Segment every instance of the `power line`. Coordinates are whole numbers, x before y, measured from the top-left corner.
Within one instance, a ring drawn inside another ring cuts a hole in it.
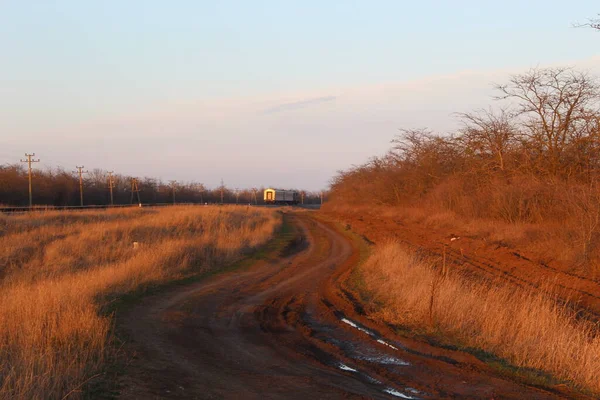
[[[19,161],[28,163],[28,170],[29,192],[29,206],[31,209],[32,205],[32,163],[40,162],[40,159],[35,160],[31,158],[35,156],[35,153],[30,154],[24,153],[28,160],[21,160]]]
[[[83,206],[83,175],[84,173],[88,173],[88,171],[83,171],[84,166],[76,166],[77,171],[73,171],[76,173],[78,173],[79,177],[79,181],[80,201],[80,206]]]

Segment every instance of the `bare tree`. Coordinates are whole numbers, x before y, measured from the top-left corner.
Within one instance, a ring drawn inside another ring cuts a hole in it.
[[[204,184],[202,183],[195,183],[193,186],[196,192],[199,194],[201,203],[204,203],[203,195],[206,191],[207,190]]]
[[[578,28],[590,28],[598,30],[600,30],[600,14],[598,14],[598,18],[592,18],[588,19],[586,23],[575,23],[574,22],[573,27]]]
[[[402,162],[406,165],[421,166],[428,166],[435,169],[435,166],[443,166],[447,167],[451,165],[456,155],[455,142],[453,136],[444,137],[436,134],[425,128],[419,129],[401,129],[399,134],[392,141],[392,154],[398,162]],[[432,169],[431,173],[435,173]]]
[[[600,18],[594,18],[595,19],[589,19],[588,22],[589,23],[583,24],[583,26],[590,27],[597,30],[600,30]],[[600,13],[599,16],[600,17]]]
[[[577,72],[569,68],[549,68],[547,69],[533,69],[525,74],[513,76],[508,84],[495,86],[502,93],[496,99],[508,99],[516,102],[517,112],[525,134],[540,166],[552,175],[560,172],[562,159],[568,146],[583,135],[591,115],[598,115],[598,101],[600,97],[600,87],[596,80],[581,72]]]
[[[460,140],[464,147],[463,151],[467,153],[475,155],[484,161],[490,159],[493,167],[503,171],[506,167],[506,157],[518,136],[518,132],[514,124],[511,113],[505,109],[495,112],[490,109],[488,110],[480,110],[470,113],[461,113],[457,114],[464,124],[464,128],[459,132],[461,133]]]

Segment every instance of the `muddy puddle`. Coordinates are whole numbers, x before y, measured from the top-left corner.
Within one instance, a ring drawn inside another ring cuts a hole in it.
[[[302,319],[311,332],[311,337],[329,345],[335,346],[338,350],[329,355],[336,359],[335,352],[341,354],[347,360],[334,362],[333,366],[356,377],[356,379],[366,382],[378,388],[381,392],[394,397],[406,399],[419,399],[427,396],[413,388],[403,386],[401,382],[390,381],[380,376],[376,376],[365,371],[371,371],[367,364],[372,364],[390,371],[394,371],[399,368],[408,368],[412,365],[407,361],[402,359],[398,353],[402,352],[399,344],[397,346],[383,338],[380,334],[337,312],[339,321],[368,336],[368,340],[360,340],[352,332],[335,325],[321,322],[312,317],[310,313],[306,313]],[[380,345],[384,345],[388,350],[382,350]],[[349,361],[355,360],[356,364]]]

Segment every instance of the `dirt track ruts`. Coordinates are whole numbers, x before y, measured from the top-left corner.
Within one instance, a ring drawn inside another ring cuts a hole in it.
[[[286,217],[301,229],[308,243],[305,249],[289,257],[259,262],[246,270],[229,272],[206,280],[146,297],[118,316],[117,323],[130,339],[127,348],[137,354],[120,379],[120,397],[125,398],[274,399],[363,398],[482,398],[488,399],[521,398],[537,399],[559,398],[558,394],[526,386],[499,377],[471,355],[435,348],[419,342],[397,336],[387,326],[379,326],[356,311],[358,307],[350,300],[340,286],[358,256],[350,241],[330,226],[311,217],[309,212]]]

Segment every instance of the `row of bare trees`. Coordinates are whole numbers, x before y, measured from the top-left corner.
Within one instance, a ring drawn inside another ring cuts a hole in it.
[[[152,178],[137,179],[137,186],[132,188],[132,177],[117,174],[113,176],[113,204],[129,204],[138,202],[138,192],[141,203],[216,203],[263,204],[263,188],[245,189],[232,189],[223,184],[215,188],[207,188],[204,184],[196,182],[165,182]],[[32,179],[34,184],[33,199],[35,205],[71,206],[79,205],[79,180],[73,173],[58,168],[44,170],[34,169]],[[20,164],[0,165],[0,205],[11,206],[28,206],[28,170]],[[84,193],[85,205],[103,205],[110,204],[110,181],[107,172],[96,168],[87,173],[84,182]],[[317,205],[320,201],[320,193],[316,192],[304,191],[304,203]]]
[[[512,76],[506,84],[496,85],[498,107],[457,114],[463,126],[451,135],[437,134],[426,129],[404,129],[392,142],[392,148],[385,156],[374,158],[367,163],[341,172],[333,179],[330,200],[333,204],[355,204],[377,203],[387,205],[424,205],[443,210],[449,210],[468,218],[489,218],[512,222],[542,223],[552,221],[570,223],[580,231],[577,237],[586,254],[597,241],[600,228],[600,85],[596,77],[568,68],[532,69],[524,74]]]
[[[391,205],[409,204],[429,200],[464,214],[479,216],[497,216],[508,221],[539,220],[547,217],[563,204],[556,196],[568,185],[578,185],[593,190],[597,187],[600,175],[600,84],[596,78],[570,68],[531,69],[528,73],[513,75],[507,83],[496,86],[498,107],[456,114],[462,123],[462,128],[450,135],[437,134],[427,129],[402,129],[392,142],[393,146],[386,156],[373,158],[367,163],[338,173],[332,182],[331,198],[333,202],[350,204],[375,203]],[[600,30],[600,19],[590,19],[586,24],[578,25]]]
[[[513,76],[508,83],[496,87],[501,107],[497,109],[489,109],[457,114],[464,127],[450,135],[436,134],[426,129],[405,129],[394,139],[391,151],[383,157],[373,159],[367,164],[342,173],[334,179],[333,188],[339,193],[345,181],[368,171],[399,176],[389,182],[393,200],[400,202],[431,190],[434,186],[453,176],[463,176],[480,183],[501,178],[507,182],[518,176],[526,176],[539,181],[555,182],[560,181],[595,184],[600,174],[600,86],[596,78],[569,68],[551,68],[547,69],[535,69],[525,74]],[[389,198],[379,200],[389,203]]]
[[[549,205],[549,192],[555,192],[565,185],[582,185],[590,190],[598,186],[600,174],[600,85],[597,79],[585,73],[568,68],[531,69],[528,73],[513,76],[506,84],[496,85],[498,107],[456,114],[462,123],[462,128],[450,135],[437,134],[425,129],[402,129],[392,142],[394,147],[385,156],[372,158],[368,163],[341,172],[333,179],[331,197],[333,201],[357,204],[371,202],[394,205],[421,202],[425,198],[436,199],[447,207],[468,214],[495,214],[485,205],[496,204],[503,218],[509,220],[543,219],[545,214],[553,212],[553,208],[540,209]],[[491,188],[500,193],[498,200],[490,196],[477,201],[477,206],[465,206],[465,198],[475,199],[478,192]],[[600,19],[595,18],[582,25],[600,31]],[[541,208],[534,211],[533,204]]]

